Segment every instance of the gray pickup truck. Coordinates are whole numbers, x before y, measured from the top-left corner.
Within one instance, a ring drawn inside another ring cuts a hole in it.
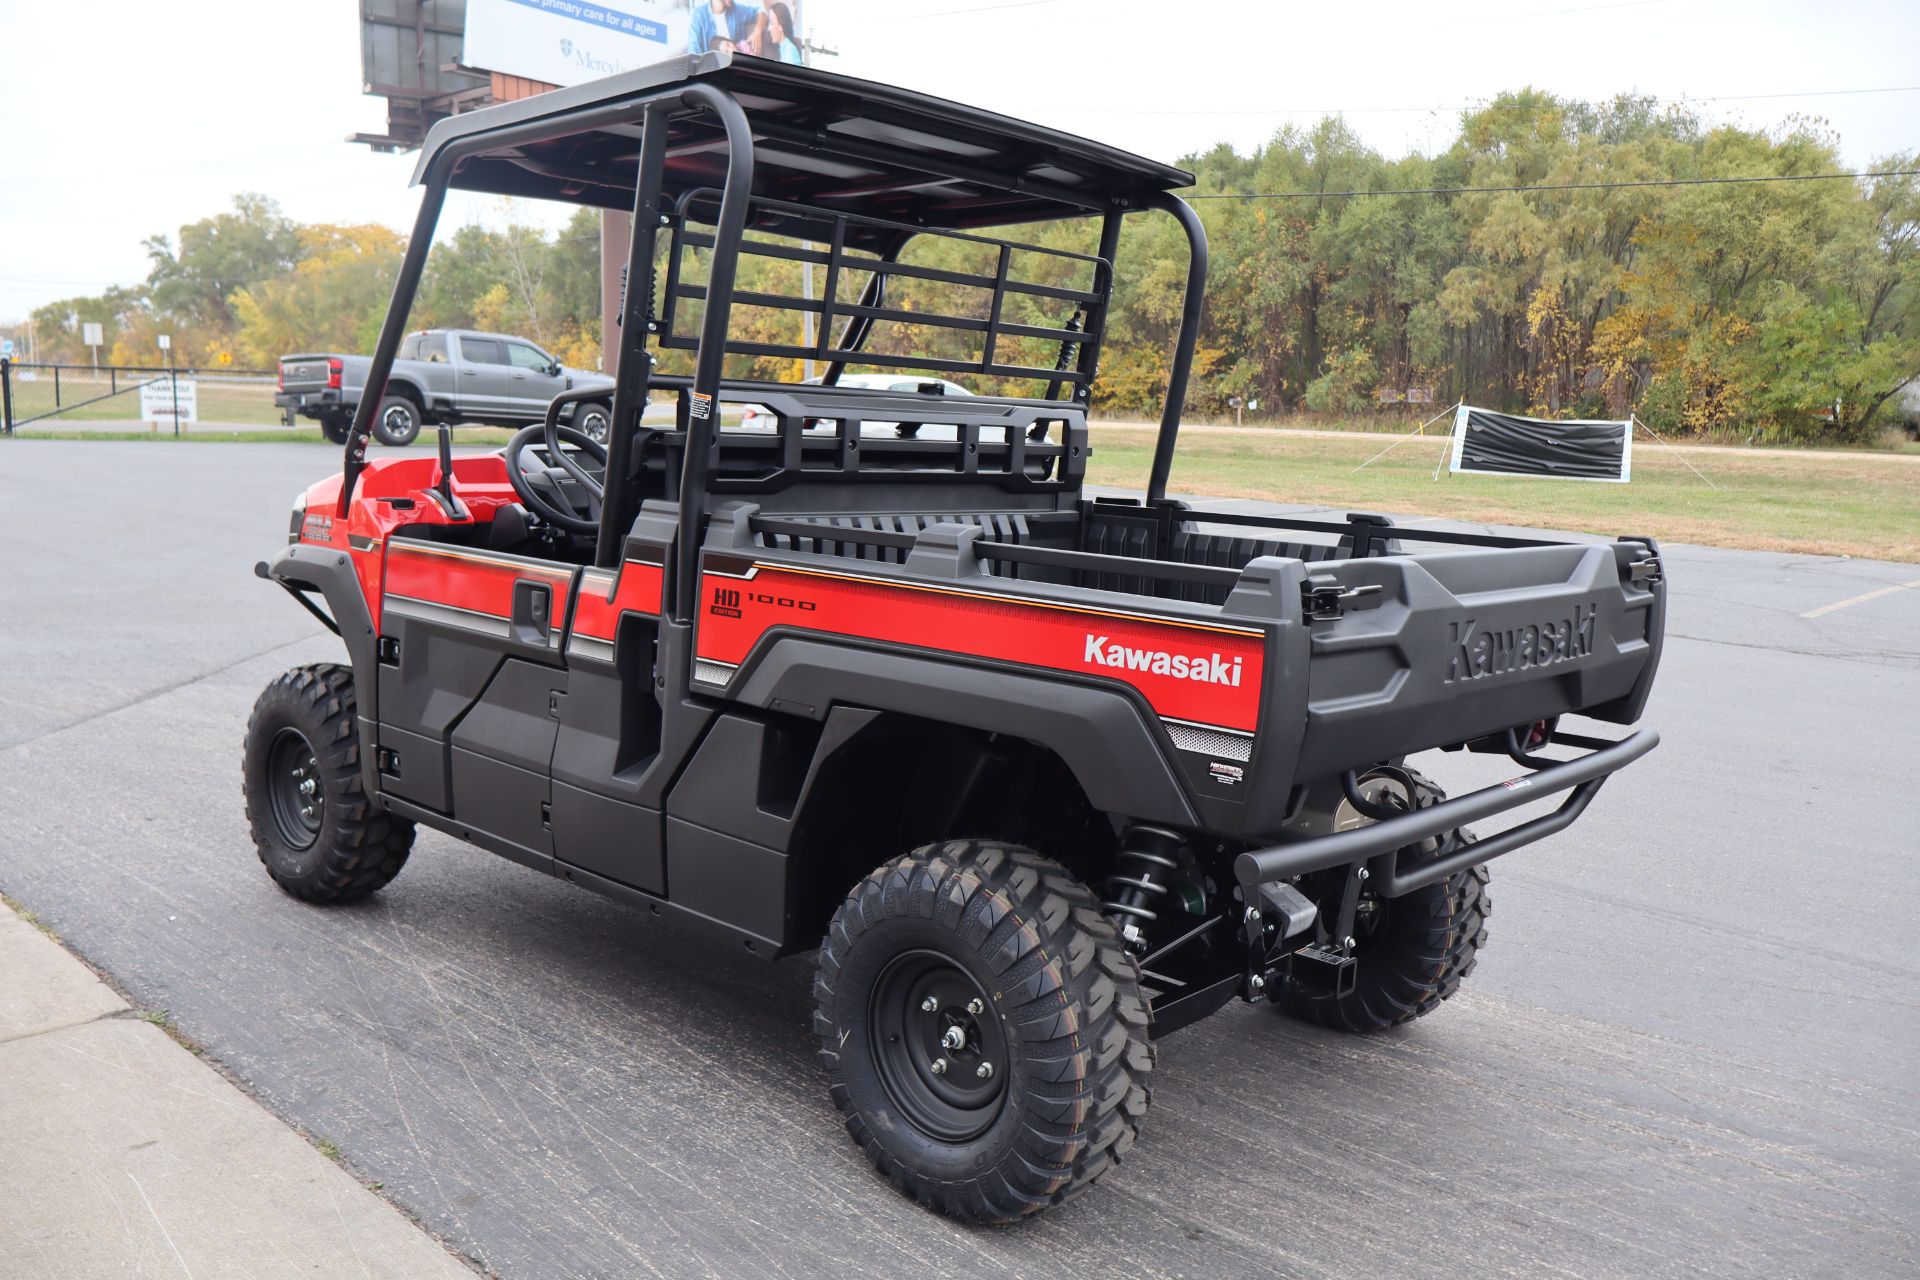
[[[600,373],[567,368],[531,341],[515,336],[449,329],[429,329],[408,334],[399,347],[373,429],[380,442],[400,447],[413,441],[423,425],[444,422],[518,427],[542,419],[552,399],[563,392],[604,386],[606,400],[572,403],[566,420],[596,441],[605,441],[610,421],[613,379]],[[289,414],[317,420],[329,442],[344,443],[365,387],[370,357],[329,353],[300,353],[281,357],[275,403]]]

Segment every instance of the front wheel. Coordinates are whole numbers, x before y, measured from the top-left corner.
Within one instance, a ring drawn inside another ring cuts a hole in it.
[[[316,664],[290,670],[268,685],[257,701],[246,730],[243,757],[243,789],[251,832],[259,857],[271,878],[287,893],[310,902],[339,903],[365,897],[389,883],[407,861],[414,835],[413,823],[384,813],[366,794],[362,778],[354,681],[350,670],[337,664]]]
[[[970,1222],[1006,1222],[1062,1202],[1088,1187],[1130,1149],[1148,1105],[1153,1052],[1137,968],[1091,891],[1057,864],[1019,846],[983,841],[955,841],[920,849],[881,867],[856,886],[836,915],[819,952],[815,1023],[833,1099],[874,1168],[926,1206]]]
[[[422,422],[421,410],[413,400],[404,395],[389,395],[382,401],[374,426],[374,435],[385,445],[400,447],[410,444],[419,434]]]

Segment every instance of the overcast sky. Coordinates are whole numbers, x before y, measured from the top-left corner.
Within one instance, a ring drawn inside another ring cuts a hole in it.
[[[1390,155],[1442,149],[1452,137],[1461,108],[1522,85],[1593,100],[1631,91],[1693,101],[1713,119],[1769,128],[1796,114],[1822,117],[1841,137],[1846,161],[1858,168],[1892,151],[1920,148],[1920,92],[1858,92],[1920,85],[1920,1],[1612,0],[1364,0],[1308,5],[1239,0],[1211,5],[1184,0],[806,0],[813,39],[842,53],[820,66],[897,83],[1090,135],[1166,161],[1224,139],[1247,151],[1284,124],[1340,112],[1371,145]],[[375,155],[343,137],[385,128],[384,101],[361,96],[357,3],[274,0],[97,0],[87,5],[0,0],[0,320],[51,300],[145,278],[144,238],[223,209],[235,191],[263,191],[301,221],[410,223],[416,197],[407,187],[412,157]],[[456,197],[446,220],[497,218],[499,211],[474,197]]]

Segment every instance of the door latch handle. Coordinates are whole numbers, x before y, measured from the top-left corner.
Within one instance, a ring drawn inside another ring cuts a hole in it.
[[[542,644],[547,642],[551,634],[551,588],[545,583],[522,579],[513,583],[511,628],[514,639],[525,643]]]

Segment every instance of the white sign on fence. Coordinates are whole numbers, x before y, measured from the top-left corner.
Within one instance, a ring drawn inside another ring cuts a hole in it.
[[[197,423],[197,381],[182,379],[176,383],[168,379],[160,378],[140,385],[141,419],[158,424],[176,424],[176,384],[177,390],[178,425]]]
[[[83,322],[83,346],[96,347],[103,345],[103,324],[99,322]]]

